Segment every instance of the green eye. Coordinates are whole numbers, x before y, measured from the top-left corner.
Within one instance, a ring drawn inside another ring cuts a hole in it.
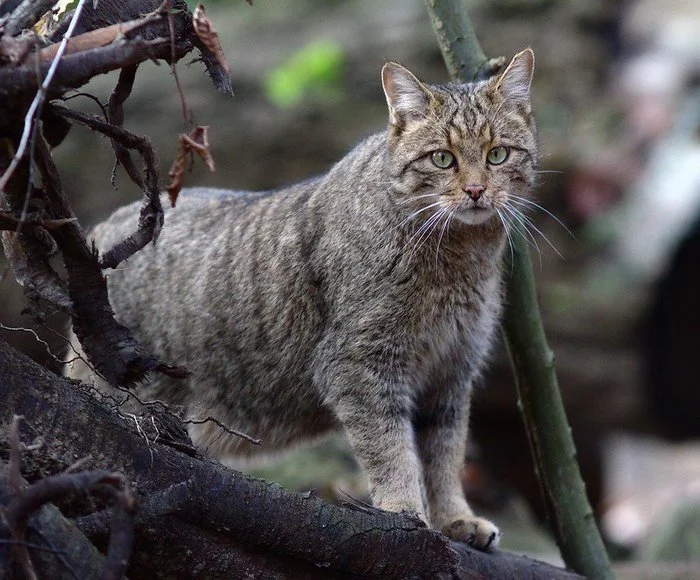
[[[489,164],[494,165],[498,165],[506,161],[509,156],[510,152],[509,148],[504,146],[498,146],[493,148],[488,152],[487,156],[487,160]]]
[[[451,167],[455,163],[454,155],[450,151],[444,150],[434,151],[431,155],[431,159],[435,166],[439,168],[444,169]]]

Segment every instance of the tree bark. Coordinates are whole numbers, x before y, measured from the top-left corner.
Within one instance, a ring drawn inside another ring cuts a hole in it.
[[[52,504],[44,504],[31,520],[31,526],[26,535],[26,541],[29,545],[42,547],[46,549],[30,549],[33,565],[39,578],[50,578],[56,580],[75,580],[75,578],[98,578],[105,566],[105,558],[83,533]],[[0,578],[12,578],[15,565],[11,560],[12,544],[0,544]],[[0,505],[5,508],[10,495],[6,485],[6,462],[0,461]],[[0,522],[0,540],[7,540],[10,534],[8,529]]]
[[[496,578],[525,580],[538,578],[571,579],[581,576],[529,559],[502,552],[487,554],[453,542],[409,517],[363,507],[345,508],[327,504],[310,493],[293,493],[273,484],[257,480],[201,457],[189,455],[138,433],[133,418],[121,416],[79,385],[57,377],[0,341],[0,422],[8,425],[13,414],[24,414],[23,436],[27,441],[42,433],[45,445],[24,455],[30,479],[45,476],[83,459],[82,468],[120,470],[135,485],[143,513],[136,518],[134,552],[127,575],[133,579],[205,576],[210,579],[243,577],[246,570],[258,578],[340,578],[365,577],[398,578]],[[106,538],[105,515],[84,516],[75,520],[98,545]]]

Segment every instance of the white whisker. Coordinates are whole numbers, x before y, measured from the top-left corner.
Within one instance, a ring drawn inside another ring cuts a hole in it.
[[[514,259],[514,248],[510,230],[512,226],[502,214],[500,210],[496,208],[496,213],[502,224],[503,225],[510,251],[511,259],[511,275],[512,271]]]
[[[440,195],[437,193],[427,193],[429,194],[424,194],[416,196],[403,200],[402,200],[398,203],[402,204],[406,204],[417,200],[420,199],[428,197],[434,197]]]
[[[420,226],[412,235],[409,239],[404,246],[404,251],[408,247],[415,238],[423,235],[424,231],[430,226],[431,221],[435,219],[435,218],[441,214],[440,209],[434,213],[422,224]]]
[[[561,259],[565,259],[563,256],[554,245],[547,237],[534,223],[534,222],[521,211],[515,207],[511,206],[510,209],[521,217],[527,225],[540,235],[545,242],[550,246]]]
[[[566,225],[556,216],[551,212],[539,204],[530,199],[523,197],[511,194],[509,194],[509,198],[511,198],[511,201],[516,200],[516,201],[527,205],[544,212],[553,219],[560,225],[564,228],[567,233],[574,239],[576,239],[576,237]]]
[[[439,201],[424,207],[416,211],[411,214],[400,223],[397,227],[397,229],[401,227],[423,212],[434,207],[441,205],[442,201]]]
[[[541,251],[535,237],[529,229],[527,223],[522,220],[522,214],[509,205],[504,205],[503,208],[521,227],[514,227],[514,230],[530,245],[535,248],[538,254],[540,264],[540,268],[542,268],[542,258]]]
[[[447,210],[443,207],[427,219],[408,241],[404,247],[404,250],[408,248],[412,240],[417,239],[412,248],[408,261],[412,260],[414,254],[418,251],[431,235],[441,218]]]
[[[439,249],[443,238],[447,230],[452,219],[456,212],[456,208],[451,211],[449,211],[441,229],[439,236],[438,241],[436,248],[436,260],[435,265],[437,270],[438,266],[439,254]]]

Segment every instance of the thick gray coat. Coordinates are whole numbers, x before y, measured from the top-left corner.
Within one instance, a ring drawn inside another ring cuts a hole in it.
[[[534,176],[534,131],[526,91],[532,71],[531,51],[518,54],[502,77],[478,85],[427,87],[399,65],[387,64],[382,77],[390,111],[390,129],[365,140],[323,176],[276,192],[248,193],[209,189],[188,190],[168,212],[158,244],[144,249],[108,275],[110,298],[120,321],[130,327],[145,346],[170,363],[187,366],[192,375],[184,381],[154,375],[139,394],[182,406],[188,418],[212,416],[263,441],[261,448],[222,433],[214,424],[191,425],[192,440],[217,458],[269,452],[342,426],[368,475],[374,504],[391,511],[409,510],[454,536],[484,548],[496,543],[498,532],[493,524],[472,515],[461,490],[458,471],[463,463],[471,382],[486,360],[501,308],[501,258],[506,241],[509,195],[524,195]],[[119,210],[93,232],[99,248],[105,251],[129,234],[138,219],[138,203]],[[494,145],[507,144],[506,161],[491,164]],[[88,370],[76,367],[70,373],[85,378]]]

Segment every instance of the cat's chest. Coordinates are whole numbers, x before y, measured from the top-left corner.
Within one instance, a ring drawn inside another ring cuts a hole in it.
[[[471,284],[463,284],[460,288],[436,286],[425,288],[415,297],[414,312],[420,313],[416,320],[414,343],[414,369],[418,375],[433,374],[436,369],[456,364],[467,364],[475,370],[480,368],[490,347],[501,310],[501,294],[500,281],[496,275]]]

